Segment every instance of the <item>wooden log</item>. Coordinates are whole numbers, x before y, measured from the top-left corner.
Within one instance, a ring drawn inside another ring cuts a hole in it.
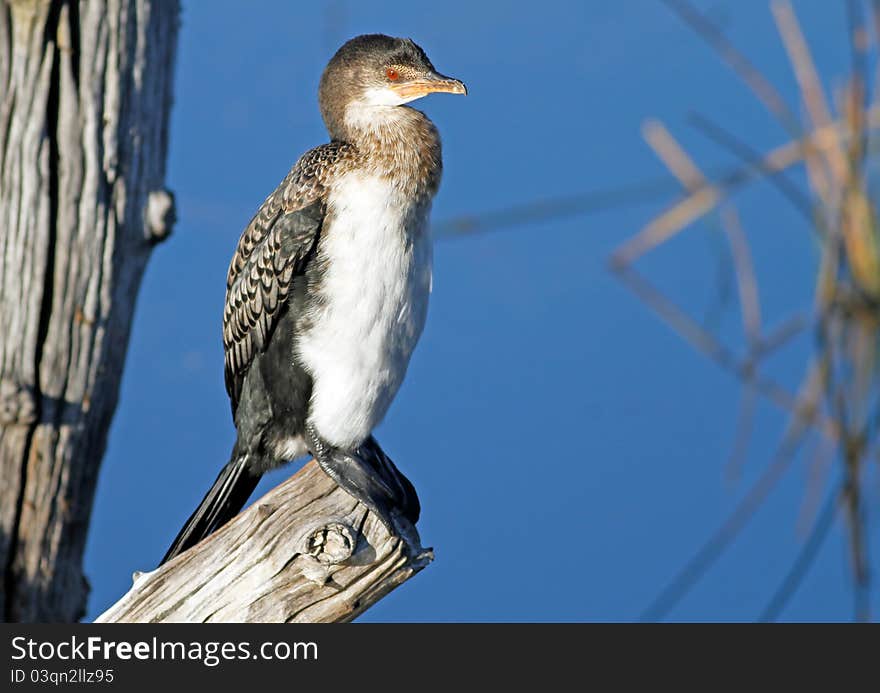
[[[294,476],[268,493],[216,533],[155,571],[135,574],[133,588],[96,620],[100,623],[123,622],[348,622],[433,561],[432,549],[422,549],[416,528],[400,518],[402,538],[390,536],[382,524],[359,503],[340,488],[312,461]]]
[[[88,587],[82,571],[82,560],[98,472],[116,403],[139,285],[153,246],[168,235],[174,218],[173,199],[164,187],[174,60],[179,17],[178,0],[0,0],[0,359],[0,615],[6,621],[75,621],[83,615]]]

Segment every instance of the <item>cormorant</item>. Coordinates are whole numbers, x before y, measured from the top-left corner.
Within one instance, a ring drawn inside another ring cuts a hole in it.
[[[434,92],[467,94],[464,83],[437,73],[423,50],[411,40],[377,35],[363,35],[346,42],[331,59],[320,80],[319,105],[331,141],[305,153],[259,209],[242,234],[229,268],[223,323],[225,381],[238,434],[229,461],[169,549],[162,564],[192,546],[239,513],[264,472],[309,453],[340,486],[374,512],[392,534],[397,534],[395,515],[416,523],[421,508],[414,488],[383,451],[371,432],[382,420],[402,382],[425,321],[432,274],[432,242],[427,221],[442,171],[439,133],[426,115],[404,104]]]

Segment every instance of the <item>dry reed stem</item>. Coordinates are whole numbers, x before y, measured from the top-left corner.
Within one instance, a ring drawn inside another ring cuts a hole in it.
[[[756,171],[740,170],[726,182],[709,183],[687,195],[652,220],[637,234],[620,245],[614,252],[611,259],[612,264],[619,267],[629,265],[646,253],[670,239],[690,224],[709,213],[735,189],[761,175],[767,175],[780,172],[803,160],[808,143],[821,153],[837,145],[838,137],[845,127],[839,120],[817,129],[800,140],[792,141],[774,148],[764,155]],[[872,107],[867,116],[867,124],[871,129],[880,127],[880,106]]]

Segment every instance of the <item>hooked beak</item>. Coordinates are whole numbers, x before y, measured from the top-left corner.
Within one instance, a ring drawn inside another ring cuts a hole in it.
[[[411,100],[425,96],[431,93],[436,93],[440,92],[467,95],[467,88],[463,82],[437,73],[432,72],[422,77],[397,84],[390,85],[391,89],[400,97],[407,100]]]

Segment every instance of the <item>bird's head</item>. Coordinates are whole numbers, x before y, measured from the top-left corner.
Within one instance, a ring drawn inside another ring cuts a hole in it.
[[[410,39],[396,38],[378,34],[358,36],[346,42],[331,59],[323,73],[319,89],[319,101],[324,121],[333,139],[343,139],[354,123],[371,119],[381,119],[389,110],[435,92],[466,94],[467,90],[463,82],[438,73],[423,50]]]

